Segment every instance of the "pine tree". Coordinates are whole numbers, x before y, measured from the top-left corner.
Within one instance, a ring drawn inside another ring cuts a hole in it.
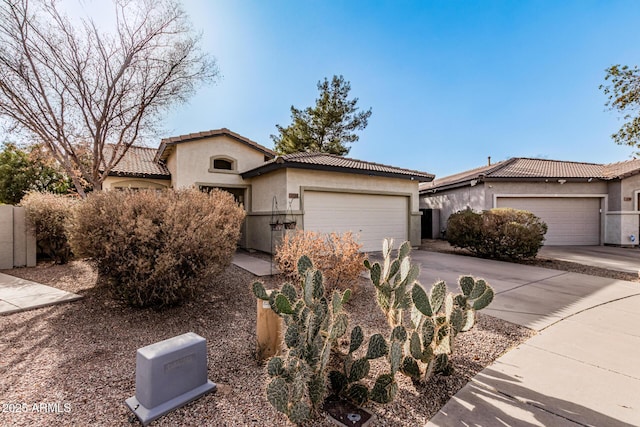
[[[282,154],[301,152],[323,152],[342,156],[348,154],[350,148],[346,145],[358,141],[359,137],[354,131],[365,129],[368,123],[368,119],[372,114],[371,109],[364,111],[359,111],[357,106],[358,98],[349,100],[348,96],[351,89],[350,83],[341,76],[334,75],[330,83],[327,78],[317,84],[320,95],[315,106],[300,110],[291,105],[291,114],[292,122],[288,127],[276,126],[280,135],[271,135],[276,151]]]

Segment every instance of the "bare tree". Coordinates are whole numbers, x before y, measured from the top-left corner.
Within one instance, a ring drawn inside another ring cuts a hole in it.
[[[0,114],[13,129],[23,131],[30,137],[42,142],[70,176],[79,194],[84,197],[83,182],[96,190],[101,190],[104,179],[125,154],[129,147],[142,137],[157,134],[161,117],[172,106],[188,99],[199,84],[214,79],[218,73],[214,60],[199,49],[199,37],[193,33],[185,13],[176,0],[114,0],[116,19],[113,32],[104,32],[88,17],[75,22],[60,11],[55,0],[1,0],[0,13]],[[115,150],[105,150],[105,144],[114,144]]]

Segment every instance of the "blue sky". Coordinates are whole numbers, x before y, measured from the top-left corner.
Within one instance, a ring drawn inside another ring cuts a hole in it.
[[[276,124],[289,125],[291,105],[302,108],[315,104],[318,80],[340,73],[352,84],[351,95],[359,98],[360,108],[373,108],[369,125],[352,147],[349,157],[431,172],[440,177],[486,164],[489,155],[494,162],[512,157],[531,157],[590,162],[614,162],[628,159],[634,149],[615,145],[609,136],[622,124],[616,113],[605,110],[605,96],[599,89],[608,66],[618,63],[640,66],[640,1],[444,1],[316,1],[184,0],[195,27],[203,32],[203,48],[216,57],[222,75],[216,84],[203,88],[185,105],[178,105],[166,120],[167,136],[226,127],[271,148]]]

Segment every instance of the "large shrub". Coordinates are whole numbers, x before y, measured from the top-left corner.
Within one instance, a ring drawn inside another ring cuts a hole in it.
[[[69,261],[72,254],[68,240],[67,229],[72,216],[73,207],[78,201],[70,196],[65,196],[56,194],[39,192],[29,192],[22,198],[21,205],[25,207],[28,220],[34,228],[36,236],[37,245],[41,253],[52,259],[56,264],[63,264]]]
[[[505,259],[521,259],[535,257],[542,246],[547,229],[547,225],[539,218],[530,212],[508,208],[497,208],[477,214],[469,209],[452,214],[449,218],[447,226],[446,239],[453,246],[467,249],[478,256],[490,258]]]
[[[220,272],[229,265],[239,237],[244,212],[234,200],[231,194],[217,190],[206,194],[193,189],[157,192],[153,190],[134,191],[112,191],[90,194],[76,210],[71,235],[71,241],[75,254],[94,258],[103,283],[111,285],[117,295],[133,306],[163,306],[176,304],[195,294],[208,279]]]
[[[297,264],[298,260],[304,255],[308,256],[316,268],[323,272],[326,286],[329,290],[338,289],[344,290],[353,286],[360,274],[364,269],[364,263],[365,255],[360,252],[361,245],[355,241],[351,232],[341,234],[337,233],[325,234],[309,231],[299,230],[294,233],[285,235],[281,243],[276,247],[275,260],[280,271],[296,284],[300,279]]]

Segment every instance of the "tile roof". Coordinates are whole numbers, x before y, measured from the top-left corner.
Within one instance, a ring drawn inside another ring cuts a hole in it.
[[[278,169],[285,168],[290,168],[313,169],[364,174],[368,175],[396,177],[400,178],[413,179],[422,182],[431,181],[434,177],[434,175],[424,172],[406,169],[370,162],[324,153],[313,153],[303,152],[279,156],[273,159],[260,166],[242,174],[243,178],[252,177]]]
[[[634,160],[625,161],[604,165],[604,177],[611,179],[618,178],[622,178],[639,173],[640,173],[640,159],[632,159]]]
[[[123,176],[155,178],[170,178],[170,172],[164,164],[154,161],[157,149],[139,146],[131,146],[127,151],[118,164],[110,171],[109,175],[116,176]],[[104,148],[103,154],[105,159],[110,159],[114,152],[115,145],[107,144]],[[122,147],[118,149],[121,151]]]
[[[156,155],[156,160],[165,159],[169,153],[164,153],[170,146],[181,143],[210,137],[223,136],[228,136],[237,140],[261,152],[271,158],[276,156],[276,153],[272,150],[257,143],[226,128],[212,130],[188,134],[172,137],[162,139]]]
[[[491,172],[489,176],[493,178],[580,178],[600,177],[602,174],[602,165],[587,163],[561,161],[541,159],[522,158],[516,158],[512,161],[507,163],[502,167]]]
[[[430,183],[420,185],[420,190],[424,192],[431,190],[439,190],[467,185],[473,180],[490,180],[494,179],[515,181],[522,180],[551,179],[599,179],[604,180],[617,179],[640,173],[640,160],[632,160],[609,164],[600,164],[528,158],[512,158],[500,162],[437,179]]]

